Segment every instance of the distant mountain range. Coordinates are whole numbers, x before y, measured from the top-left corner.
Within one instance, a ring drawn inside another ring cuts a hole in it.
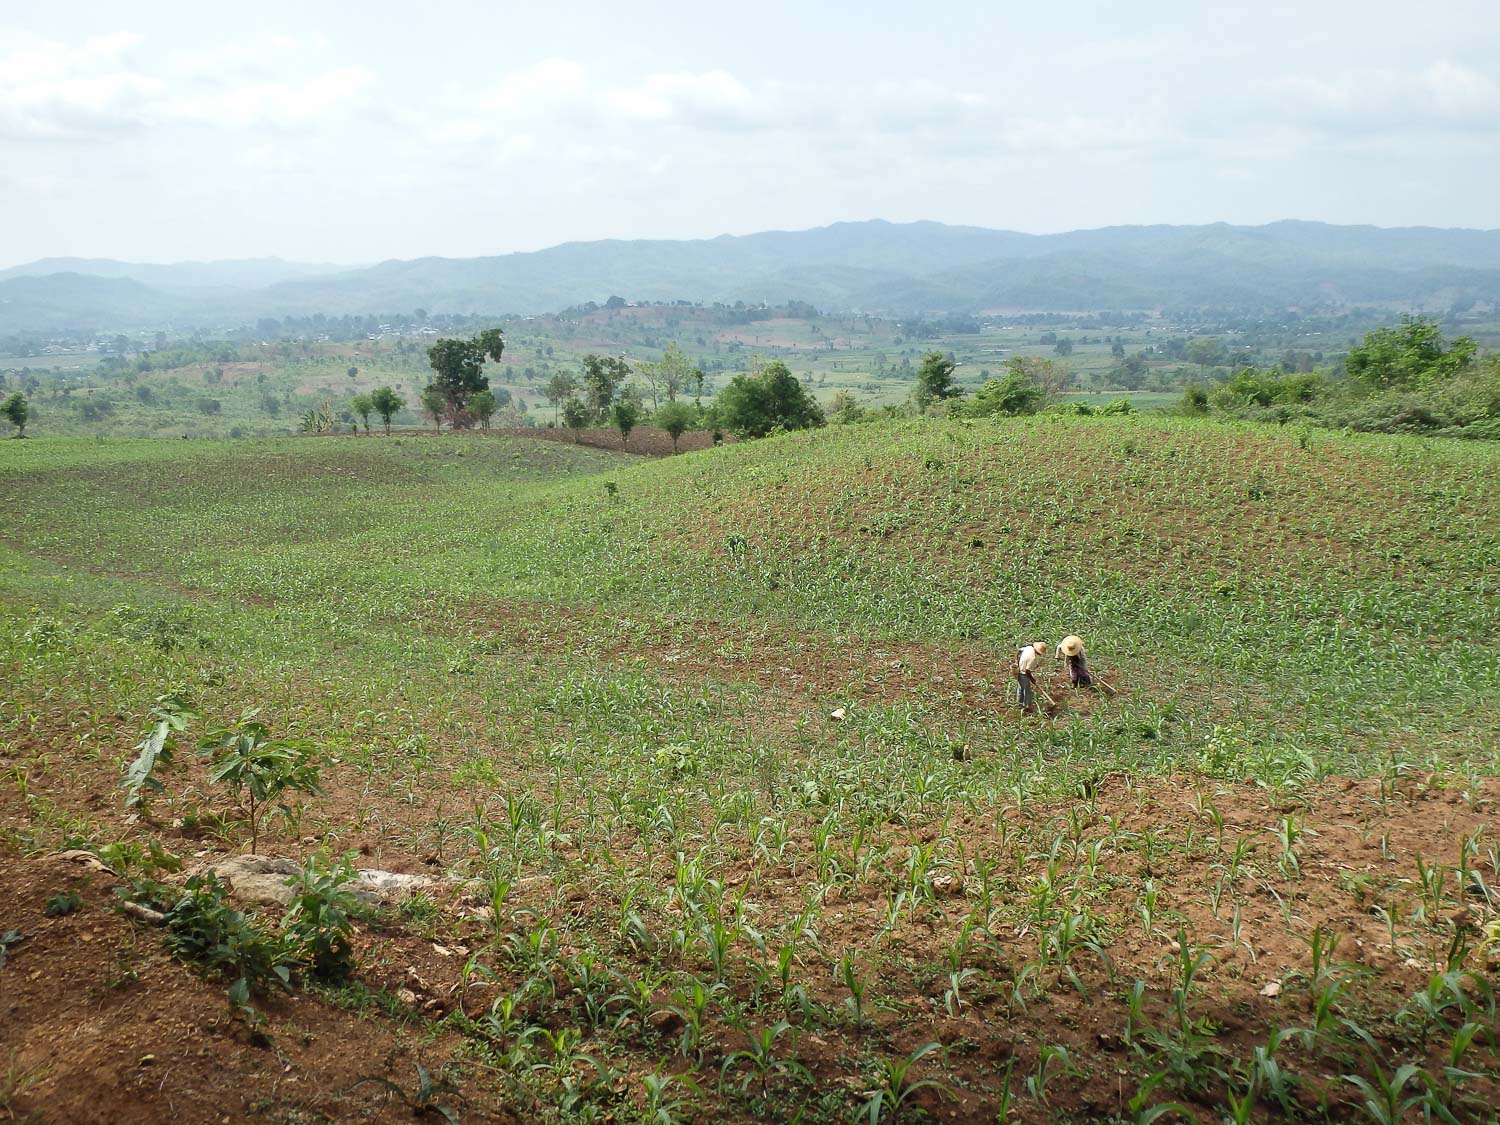
[[[617,295],[633,301],[809,302],[827,310],[903,315],[1019,310],[1090,311],[1103,309],[1208,308],[1250,311],[1294,307],[1329,309],[1378,304],[1444,309],[1460,299],[1500,302],[1500,231],[1354,226],[1288,221],[1261,226],[1134,226],[1038,235],[927,222],[896,224],[875,220],[805,230],[677,241],[654,240],[574,242],[535,252],[460,259],[431,257],[352,268],[265,259],[155,265],[84,259],[48,259],[0,271],[0,332],[229,327],[267,317],[397,314],[418,308],[445,313],[540,314]]]

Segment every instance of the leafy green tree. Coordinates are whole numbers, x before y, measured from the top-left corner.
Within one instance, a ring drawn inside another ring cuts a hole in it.
[[[1185,388],[1179,405],[1180,412],[1186,415],[1195,416],[1200,416],[1208,413],[1209,405],[1209,396],[1207,391],[1202,385],[1192,384]]]
[[[441,421],[449,406],[448,400],[439,387],[434,384],[429,384],[422,392],[420,397],[423,410],[431,417],[437,430],[441,430]]]
[[[383,385],[369,394],[372,410],[381,417],[387,436],[390,432],[392,418],[405,407],[405,402],[391,386]]]
[[[1421,388],[1447,381],[1467,368],[1473,360],[1477,347],[1473,339],[1466,336],[1457,338],[1446,347],[1437,321],[1432,318],[1403,316],[1400,327],[1379,329],[1366,334],[1361,344],[1351,350],[1346,360],[1346,368],[1352,378],[1369,387],[1382,390],[1409,387]]]
[[[636,402],[629,398],[622,398],[611,407],[612,421],[621,434],[623,448],[628,446],[629,435],[639,420],[641,413],[641,408]]]
[[[500,329],[488,329],[469,339],[439,339],[428,350],[429,362],[435,374],[431,386],[437,388],[443,397],[450,419],[457,423],[473,395],[488,389],[489,381],[482,371],[486,360],[500,362],[504,347],[503,335]]]
[[[1063,337],[1058,339],[1054,347],[1054,351],[1058,356],[1065,357],[1070,356],[1074,349],[1073,341],[1069,338]]]
[[[1217,337],[1203,337],[1190,340],[1186,345],[1185,354],[1188,361],[1197,365],[1202,369],[1219,365],[1224,361],[1223,346]],[[1123,346],[1117,355],[1123,358]]]
[[[543,389],[543,393],[546,398],[555,408],[555,420],[560,420],[560,412],[561,404],[573,396],[578,389],[578,384],[573,375],[563,372],[558,372],[552,376]]]
[[[1112,380],[1129,391],[1138,391],[1145,380],[1148,370],[1148,365],[1143,353],[1138,353],[1123,359],[1111,374]]]
[[[371,394],[361,394],[353,396],[350,404],[352,412],[362,420],[366,433],[370,433],[370,416],[374,409],[373,398]]]
[[[584,357],[582,380],[583,401],[590,412],[590,422],[602,422],[607,419],[617,391],[630,375],[629,365],[622,359],[589,354]]]
[[[469,402],[469,410],[479,422],[483,431],[489,429],[491,419],[498,408],[498,403],[495,395],[491,390],[485,389],[473,395]]]
[[[668,345],[661,360],[640,365],[641,372],[647,380],[651,390],[654,410],[660,406],[659,395],[669,403],[675,402],[677,394],[693,381],[694,370],[690,360],[680,346],[674,341]]]
[[[1025,380],[1038,384],[1049,398],[1066,391],[1074,384],[1074,374],[1068,366],[1051,359],[1033,356],[1013,356],[1005,361],[1005,369]]]
[[[257,719],[260,707],[243,712],[235,724],[209,732],[200,743],[200,753],[212,757],[210,780],[225,786],[237,802],[243,802],[247,810],[251,835],[251,854],[256,854],[262,817],[267,807],[280,805],[284,794],[291,792],[321,795],[319,780],[322,757],[309,743],[303,740],[272,739],[268,727]]]
[[[724,427],[743,437],[762,437],[777,429],[796,430],[823,426],[825,422],[823,411],[814,398],[781,361],[773,361],[757,374],[735,376],[718,396],[717,407],[720,421]]]
[[[17,437],[24,437],[26,426],[31,414],[29,403],[20,391],[15,391],[3,400],[0,404],[0,415],[17,428]]]
[[[683,433],[688,430],[696,419],[697,412],[685,402],[670,401],[658,408],[653,417],[654,424],[669,435],[672,441],[674,454],[678,452],[678,442]]]
[[[579,439],[579,431],[588,425],[591,419],[589,410],[577,397],[569,397],[563,404],[561,410],[561,416],[563,424],[574,432],[575,444]]]
[[[940,401],[961,396],[963,392],[954,379],[954,372],[957,365],[955,361],[939,352],[933,351],[925,355],[917,372],[914,396],[919,409],[925,409],[935,401]]]

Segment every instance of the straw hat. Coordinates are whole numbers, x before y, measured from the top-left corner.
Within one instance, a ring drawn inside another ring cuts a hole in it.
[[[1044,655],[1048,649],[1048,645],[1043,641],[1035,641],[1031,646],[1038,655]]]
[[[1060,642],[1057,650],[1060,657],[1075,657],[1083,654],[1084,648],[1082,639],[1075,635],[1069,635]]]

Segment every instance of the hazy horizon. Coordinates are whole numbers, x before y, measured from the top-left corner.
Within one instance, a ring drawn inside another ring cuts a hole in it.
[[[600,239],[686,239],[812,228],[873,215],[1043,234],[1120,225],[1264,224],[1289,218],[1352,225],[1500,229],[1500,8],[1456,0],[1416,21],[1396,3],[1267,4],[1252,11],[1205,10],[1173,0],[1142,11],[1100,3],[1072,5],[1065,27],[1052,12],[970,4],[922,15],[881,0],[854,18],[773,1],[750,15],[709,11],[686,23],[678,6],[574,4],[566,13],[434,3],[418,14],[376,3],[356,20],[274,0],[256,7],[257,31],[242,33],[233,15],[181,4],[49,6],[25,0],[0,18],[0,208],[7,217],[4,266],[61,256],[155,263],[272,257],[343,265],[430,256],[477,257]]]
[[[291,265],[318,266],[336,270],[354,270],[368,268],[382,262],[434,258],[498,257],[513,254],[537,253],[571,243],[613,241],[711,241],[723,237],[745,237],[758,234],[801,233],[835,226],[871,223],[887,223],[891,225],[911,225],[929,222],[952,226],[978,226],[974,224],[942,224],[937,220],[916,219],[897,222],[876,216],[866,219],[842,219],[810,228],[773,228],[765,230],[698,236],[686,236],[681,239],[641,239],[621,238],[590,240],[568,239],[562,242],[526,250],[498,250],[487,254],[457,255],[416,254],[409,258],[337,262],[292,258],[282,255],[260,255],[244,258],[193,258],[153,261],[141,259],[120,259],[94,254],[45,255],[23,261],[0,261],[0,271],[43,261],[110,261],[125,265],[176,266],[210,265],[230,261],[280,261]],[[1288,217],[1257,224],[1234,224],[1220,219],[1198,224],[1113,224],[1109,227],[1073,228],[1063,230],[1023,231],[1012,228],[980,228],[1005,233],[1042,237],[1135,226],[1187,227],[1223,225],[1245,227],[1263,227],[1281,224],[1318,223],[1323,221]],[[1428,224],[1395,227],[1378,224],[1325,224],[1334,226],[1365,227],[1378,230],[1419,229],[1488,233],[1497,232],[1500,228],[1440,227]]]

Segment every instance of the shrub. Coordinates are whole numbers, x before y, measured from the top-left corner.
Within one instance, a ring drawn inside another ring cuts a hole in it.
[[[341,983],[353,975],[355,960],[349,937],[352,931],[351,916],[359,902],[347,887],[357,876],[348,856],[329,866],[316,857],[308,860],[294,882],[294,896],[284,918],[282,933],[285,958],[295,962],[304,972],[325,983]]]
[[[212,873],[188,878],[184,892],[166,913],[167,947],[175,956],[203,967],[210,973],[231,980],[231,1001],[243,1006],[249,998],[271,986],[289,989],[294,964],[287,956],[284,944],[230,904],[225,888]],[[161,888],[148,888],[146,892],[154,897]]]
[[[725,427],[743,437],[763,437],[776,430],[797,430],[824,426],[826,420],[819,404],[781,361],[773,361],[757,375],[737,375],[720,394],[717,405],[719,419]]]
[[[1039,384],[1011,371],[1008,375],[987,379],[968,402],[955,404],[953,411],[955,416],[976,418],[998,415],[1019,415],[1037,413],[1045,398],[1045,391]]]

